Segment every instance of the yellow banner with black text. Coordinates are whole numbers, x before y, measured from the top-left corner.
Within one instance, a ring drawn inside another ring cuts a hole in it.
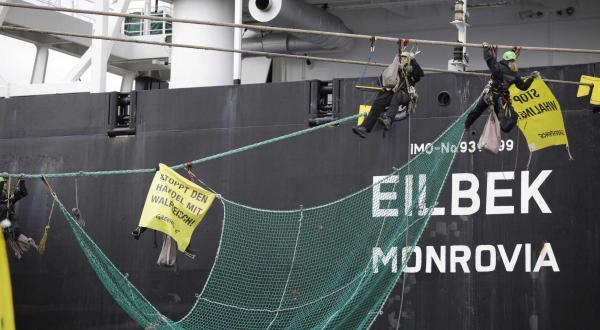
[[[561,145],[568,145],[567,137],[560,105],[550,89],[542,79],[536,79],[527,91],[521,91],[514,84],[510,88],[510,92],[512,105],[518,116],[518,126],[526,138],[530,151],[536,151],[550,146]]]
[[[177,242],[178,250],[184,252],[190,242],[192,234],[196,227],[202,220],[215,198],[215,194],[188,180],[164,164],[159,164],[159,169],[155,175],[148,193],[142,214],[140,219],[139,226],[153,229],[164,233],[170,236]]]

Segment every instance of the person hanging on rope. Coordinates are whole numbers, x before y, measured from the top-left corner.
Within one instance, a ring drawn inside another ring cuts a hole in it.
[[[366,138],[366,134],[370,132],[378,121],[384,128],[385,131],[390,130],[394,118],[400,107],[406,107],[406,114],[409,115],[408,110],[409,104],[414,101],[416,97],[415,85],[425,74],[415,58],[415,54],[404,50],[407,44],[407,40],[402,40],[398,56],[397,54],[393,62],[383,73],[381,79],[384,90],[380,91],[376,97],[372,105],[371,110],[368,115],[360,126],[353,127],[353,132],[362,138]],[[388,70],[393,68],[394,77],[390,79],[386,77]],[[388,81],[394,81],[391,85]]]
[[[16,257],[20,259],[23,253],[28,251],[31,246],[36,247],[35,242],[23,234],[18,223],[18,218],[15,211],[15,204],[22,199],[28,194],[23,175],[21,175],[17,182],[16,188],[12,192],[11,189],[10,180],[8,180],[4,177],[0,177],[0,220],[1,218],[0,225],[2,227],[4,234],[15,253]]]
[[[15,212],[15,203],[27,196],[27,191],[25,181],[21,178],[19,178],[16,188],[13,193],[11,190],[10,183],[5,177],[0,177],[0,219],[2,219],[2,227],[5,229],[12,227],[18,235],[17,222],[17,218]]]
[[[483,43],[483,55],[486,63],[491,72],[491,78],[485,88],[474,110],[468,116],[465,123],[465,129],[469,129],[473,124],[490,105],[493,108],[499,119],[502,131],[509,132],[517,124],[518,117],[511,104],[511,99],[509,93],[509,87],[513,84],[522,91],[528,90],[534,79],[541,77],[538,71],[534,71],[528,79],[524,80],[518,72],[518,66],[516,62],[520,53],[520,47],[515,47],[511,50],[504,53],[500,62],[496,60],[497,46],[491,45],[487,43]]]

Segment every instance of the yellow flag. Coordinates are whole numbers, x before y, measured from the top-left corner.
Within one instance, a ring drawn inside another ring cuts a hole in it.
[[[359,110],[359,114],[365,113],[364,114],[366,115],[359,117],[358,116],[358,121],[357,125],[360,126],[364,121],[366,117],[369,113],[371,109],[371,105],[360,105]]]
[[[184,252],[190,242],[193,231],[202,220],[215,198],[215,194],[204,189],[180,175],[164,164],[159,164],[159,169],[155,175],[148,193],[142,214],[140,219],[139,226],[153,229],[164,233],[172,237],[177,243],[179,251]]]
[[[12,291],[9,267],[6,244],[2,230],[0,228],[0,330],[15,330],[14,314],[14,310],[12,298]]]
[[[536,79],[527,91],[522,91],[513,85],[509,88],[512,101],[512,105],[519,117],[518,126],[523,133],[529,146],[530,151],[540,150],[547,147],[557,145],[568,145],[567,137],[560,105],[553,94],[544,81],[540,79]]]
[[[580,83],[586,83],[593,84],[594,86],[590,100],[590,104],[596,105],[600,105],[600,78],[584,75],[582,75],[580,79]],[[579,85],[578,91],[577,93],[577,97],[582,97],[586,96],[590,94],[590,86],[584,85]]]

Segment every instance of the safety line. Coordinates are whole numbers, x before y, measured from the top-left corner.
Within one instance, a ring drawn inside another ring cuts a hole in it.
[[[95,10],[79,9],[63,7],[55,7],[31,5],[18,3],[7,3],[5,2],[0,4],[2,6],[26,9],[66,12],[95,15],[143,19],[147,20],[171,22],[195,24],[236,28],[244,28],[256,30],[295,33],[307,34],[348,38],[366,40],[371,40],[371,39],[397,43],[405,39],[409,40],[414,43],[423,44],[449,46],[456,46],[482,48],[482,44],[476,43],[467,43],[444,41],[376,36],[361,34],[334,32],[269,26],[249,24],[240,24],[199,20],[152,16],[99,11]],[[600,49],[563,48],[549,47],[519,46],[522,50],[552,52],[562,52],[585,53],[600,54]],[[516,45],[503,45],[499,44],[498,48],[511,49]]]
[[[173,169],[182,169],[191,164],[198,164],[228,156],[253,149],[269,144],[310,133],[319,130],[353,120],[365,114],[357,114],[346,117],[321,125],[286,134],[234,149],[210,156],[184,163],[179,164],[171,167]],[[44,174],[26,174],[4,173],[3,176],[23,178],[27,179],[44,177],[49,178],[72,177],[90,177],[97,176],[118,175],[131,174],[152,173],[156,171],[156,168],[147,168],[143,169],[116,170],[98,171],[86,171]]]
[[[226,48],[196,45],[142,40],[96,35],[34,29],[11,26],[0,26],[0,31],[14,31],[29,32],[56,35],[74,37],[133,43],[154,45],[170,47],[184,48],[225,52],[238,53],[262,56],[309,60],[338,63],[386,67],[390,64],[354,60],[350,60],[331,58],[303,55],[299,55],[246,50],[241,50]],[[464,75],[488,77],[491,75],[485,73],[458,71],[430,68],[423,68],[424,71],[433,72],[448,73]],[[576,85],[584,85],[593,87],[593,84],[587,83],[583,83],[572,81],[545,79],[546,82]]]

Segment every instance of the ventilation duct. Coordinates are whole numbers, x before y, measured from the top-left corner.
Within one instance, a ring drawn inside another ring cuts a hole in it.
[[[333,32],[352,33],[339,18],[324,10],[308,4],[300,0],[249,0],[249,10],[252,17],[258,21],[272,26]],[[351,48],[353,44],[353,39],[309,34],[295,34],[295,36],[327,50],[347,50]]]
[[[253,51],[260,51],[278,53],[301,53],[312,52],[310,53],[329,52],[321,48],[317,45],[308,41],[299,38],[295,36],[282,33],[274,33],[263,36],[258,36],[242,39],[242,49]]]

